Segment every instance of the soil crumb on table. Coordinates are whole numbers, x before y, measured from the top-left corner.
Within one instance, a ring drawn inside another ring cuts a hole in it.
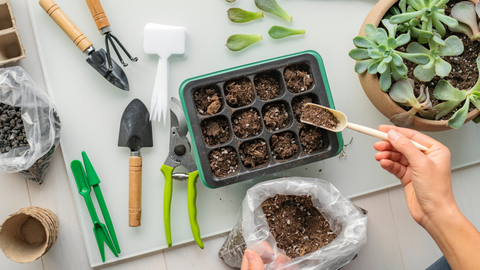
[[[258,135],[261,132],[262,128],[261,120],[258,111],[255,109],[251,108],[247,109],[237,112],[235,112],[232,117],[232,123],[234,132],[237,137],[241,138],[245,138]]]
[[[271,146],[273,157],[278,160],[286,159],[290,158],[295,155],[299,151],[299,147],[292,132],[286,132],[272,135],[271,140]]]
[[[194,102],[198,113],[202,115],[208,115],[206,114],[212,115],[216,113],[220,110],[222,106],[221,97],[220,91],[214,86],[207,88],[203,88],[195,92],[194,97]]]
[[[321,149],[324,145],[324,143],[321,129],[313,126],[308,125],[301,129],[300,134],[300,141],[304,151],[309,154],[316,150]]]
[[[278,96],[280,87],[279,83],[274,75],[274,73],[265,73],[259,75],[255,77],[254,82],[257,95],[261,100],[266,101],[276,98]]]
[[[201,128],[204,141],[208,146],[213,146],[225,143],[229,140],[231,136],[228,121],[225,117],[216,117],[216,118],[204,120],[201,124]]]
[[[238,168],[237,155],[235,149],[232,147],[221,147],[223,148],[214,149],[209,155],[210,166],[213,174],[219,178],[228,176],[234,174],[238,172]]]
[[[21,116],[21,107],[14,107],[6,104],[0,103],[0,151],[2,154],[8,152],[13,149],[25,146],[29,146],[27,141],[25,128]]]
[[[271,232],[276,241],[279,248],[285,251],[287,256],[293,259],[307,254],[316,251],[332,242],[337,236],[331,229],[329,224],[313,204],[310,196],[304,195],[300,196],[288,195],[277,195],[266,200],[261,205],[269,226]]]
[[[290,121],[288,113],[284,103],[274,103],[273,104],[269,104],[264,107],[263,110],[263,117],[266,128],[271,131],[276,131],[280,129],[284,128],[288,125]]]
[[[313,82],[313,78],[308,72],[307,68],[298,64],[297,66],[290,66],[285,69],[284,75],[286,82],[287,88],[290,92],[294,93],[298,93],[306,91],[312,86]]]
[[[306,122],[311,123],[316,126],[320,126],[331,129],[336,129],[339,123],[339,121],[333,114],[333,113],[321,107],[312,105],[308,105],[304,107],[304,110],[302,115],[301,120]]]
[[[245,167],[250,167],[254,168],[257,166],[264,164],[268,161],[268,153],[267,146],[265,141],[261,139],[257,139],[252,141],[246,142],[241,145],[239,151],[241,160]]]
[[[251,104],[254,101],[255,97],[252,84],[248,78],[243,78],[238,80],[227,83],[225,97],[228,104],[232,107],[239,107]]]
[[[299,122],[301,121],[301,117],[304,110],[304,108],[305,104],[309,103],[313,103],[313,99],[307,95],[301,95],[303,96],[295,97],[292,102],[292,107],[295,119]]]

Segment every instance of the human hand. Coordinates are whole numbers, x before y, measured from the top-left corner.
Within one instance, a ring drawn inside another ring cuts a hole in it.
[[[241,270],[264,270],[264,264],[262,258],[255,252],[251,250],[247,249],[244,254],[241,266]]]
[[[284,264],[285,264],[291,260],[290,258],[283,254],[278,254],[276,259],[272,247],[266,242],[261,242],[260,245],[256,246],[256,250],[261,254],[259,256],[254,250],[247,249],[244,254],[241,266],[241,270],[264,270],[264,263],[274,267],[274,269],[297,270],[290,267],[286,268],[282,268]]]
[[[380,152],[375,155],[375,159],[380,162],[381,167],[395,176],[400,179],[404,189],[408,207],[412,216],[417,223],[424,227],[428,225],[436,214],[441,214],[445,211],[457,207],[453,196],[451,180],[451,176],[450,153],[449,149],[440,143],[425,135],[416,131],[410,129],[381,125],[378,130],[388,133],[389,141],[381,141],[374,144],[374,148]],[[422,152],[413,145],[410,140],[417,142],[429,148],[426,152]]]

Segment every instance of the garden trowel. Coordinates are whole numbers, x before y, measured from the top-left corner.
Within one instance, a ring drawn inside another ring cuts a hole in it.
[[[131,155],[129,161],[129,227],[136,227],[141,225],[141,218],[142,178],[142,158],[139,150],[143,147],[153,147],[152,129],[149,112],[143,102],[138,99],[134,99],[126,108],[121,119],[119,134],[118,146],[131,148]]]

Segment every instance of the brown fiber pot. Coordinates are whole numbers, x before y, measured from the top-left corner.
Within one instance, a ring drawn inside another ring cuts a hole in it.
[[[367,72],[358,75],[361,84],[367,96],[376,108],[389,119],[393,116],[399,113],[405,112],[406,111],[402,108],[391,99],[388,94],[384,92],[380,89],[377,74],[373,75]],[[367,16],[358,35],[365,35],[364,28],[366,24],[370,23],[376,26],[378,26],[381,20],[392,5],[396,3],[399,0],[382,0],[377,3]],[[443,120],[431,120],[425,119],[415,116],[414,119],[413,129],[421,131],[442,131],[452,129],[447,126],[447,121]],[[468,113],[465,123],[471,120],[480,114],[479,109],[475,109]],[[471,2],[477,3],[480,0],[471,0]]]

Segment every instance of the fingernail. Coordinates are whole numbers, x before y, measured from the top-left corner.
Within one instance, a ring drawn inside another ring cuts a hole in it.
[[[392,129],[392,131],[391,129],[388,133],[389,140],[390,140],[394,142],[400,137],[400,134],[396,131]]]
[[[245,255],[247,259],[248,262],[255,262],[255,257],[252,252],[253,251],[247,250],[245,253]]]

